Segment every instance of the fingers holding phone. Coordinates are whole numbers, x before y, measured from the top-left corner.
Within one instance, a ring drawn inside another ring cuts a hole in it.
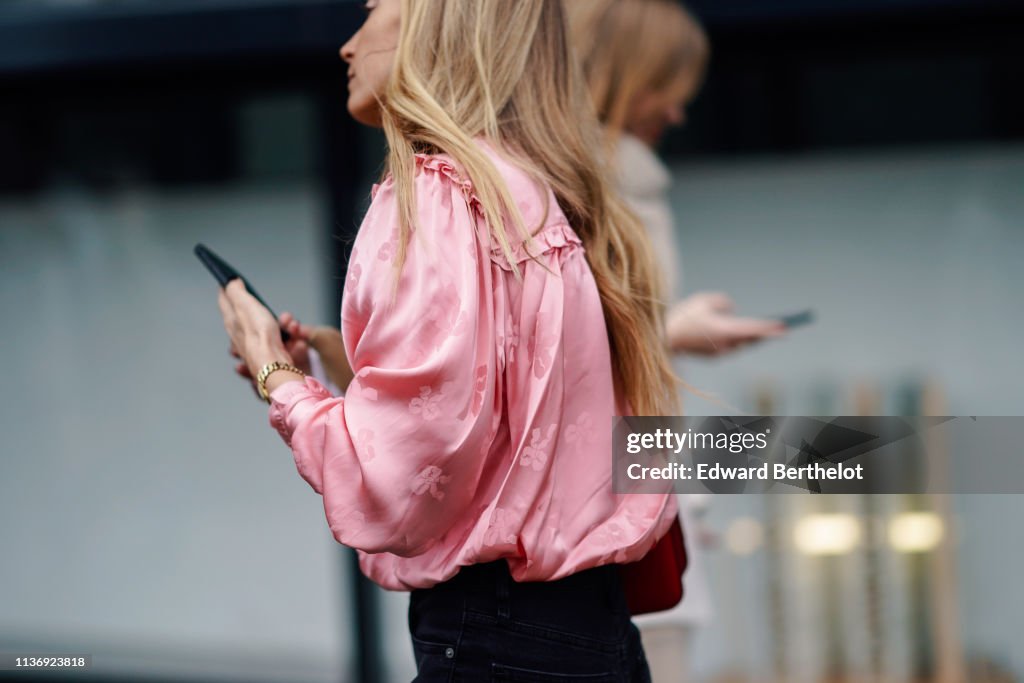
[[[666,332],[670,348],[674,352],[712,357],[726,354],[756,342],[785,335],[789,326],[780,318],[757,318],[736,316],[733,312],[735,305],[731,298],[721,292],[700,292],[678,302],[671,308],[666,318]]]
[[[203,244],[197,244],[193,251],[220,286],[217,301],[230,342],[229,354],[238,361],[233,368],[236,374],[249,382],[257,396],[259,395],[254,376],[267,360],[286,360],[309,375],[308,338],[292,338],[289,328],[301,336],[305,330],[289,313],[279,318],[245,278],[238,271]]]
[[[301,324],[290,312],[284,311],[278,318],[281,329],[288,334],[288,339],[285,343],[285,347],[293,359],[296,366],[307,374],[311,374],[311,366],[309,356],[309,351],[312,345],[311,340],[314,328],[310,326]]]

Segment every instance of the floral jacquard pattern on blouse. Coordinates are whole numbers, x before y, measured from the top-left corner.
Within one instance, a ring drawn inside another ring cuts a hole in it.
[[[391,295],[399,237],[396,192],[391,178],[374,187],[372,202],[354,244],[343,295],[342,332],[355,377],[343,398],[333,396],[313,377],[282,384],[271,393],[270,422],[292,450],[299,474],[322,496],[327,520],[336,541],[358,549],[362,571],[383,587],[398,590],[432,586],[453,576],[462,566],[506,557],[515,580],[552,580],[600,564],[638,560],[667,529],[676,512],[673,495],[619,495],[611,490],[611,419],[615,410],[608,339],[599,296],[581,241],[568,224],[553,195],[488,147],[484,148],[504,178],[534,239],[529,249],[509,223],[506,227],[523,280],[516,280],[509,261],[488,230],[473,188],[447,155],[416,156],[415,225],[393,303]]]

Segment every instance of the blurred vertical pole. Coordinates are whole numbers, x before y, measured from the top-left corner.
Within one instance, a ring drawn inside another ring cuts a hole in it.
[[[768,594],[769,631],[772,637],[773,681],[790,681],[788,662],[787,611],[784,582],[785,578],[784,556],[785,548],[780,527],[782,514],[780,507],[783,503],[780,499],[787,496],[779,494],[765,494],[764,529],[766,568],[766,579]],[[766,416],[774,415],[777,405],[774,387],[766,384],[758,392],[756,398],[756,414]]]
[[[343,72],[339,67],[336,77],[326,82],[317,96],[322,152],[320,171],[328,203],[326,214],[325,249],[330,255],[330,276],[327,280],[331,320],[340,323],[339,314],[346,268],[353,238],[358,228],[357,212],[361,208],[359,198],[365,194],[360,188],[367,162],[361,153],[358,126],[347,112],[345,105],[346,86]],[[355,667],[351,680],[361,683],[384,683],[384,676],[381,652],[380,613],[377,587],[362,574],[355,550],[345,549],[343,553],[353,578],[349,587],[352,609],[350,613],[356,635],[355,652]]]
[[[881,683],[885,673],[885,663],[886,624],[883,615],[883,603],[882,574],[883,570],[882,549],[886,546],[879,494],[869,494],[861,495],[861,508],[864,520],[865,540],[864,604],[867,630],[867,652],[868,680],[874,683]],[[856,416],[876,416],[882,414],[880,394],[875,386],[862,383],[855,388],[854,402]],[[866,477],[866,485],[869,489],[879,485],[874,469],[870,469]]]
[[[850,668],[843,631],[843,596],[842,566],[851,559],[845,555],[822,555],[815,564],[821,572],[819,603],[822,607],[823,615],[822,627],[824,640],[824,680],[832,682],[847,680]],[[814,393],[814,415],[835,415],[836,392],[832,385],[823,385]],[[845,497],[840,494],[822,494],[813,496],[813,504],[819,514],[836,515],[845,511]],[[809,449],[807,463],[818,461],[821,456],[814,449]]]
[[[933,606],[930,599],[932,593],[929,557],[923,552],[903,551],[904,561],[909,577],[907,598],[911,644],[911,681],[933,681],[935,673],[935,656],[931,628]],[[910,440],[904,440],[905,451],[901,463],[912,472],[907,480],[917,484],[924,480],[927,455],[918,444]],[[917,383],[909,383],[900,391],[898,414],[905,416],[921,416],[921,389]],[[920,513],[928,511],[929,497],[923,493],[908,493],[901,496],[903,506],[902,513]]]
[[[933,580],[930,585],[931,591],[933,639],[935,646],[935,683],[963,683],[966,679],[963,645],[959,629],[960,624],[953,531],[953,519],[950,502],[951,483],[949,446],[943,432],[943,425],[924,430],[923,437],[928,458],[930,481],[934,492],[931,496],[931,506],[943,525],[943,535],[929,556]],[[926,382],[922,392],[922,416],[944,416],[947,409],[941,388],[935,382]]]

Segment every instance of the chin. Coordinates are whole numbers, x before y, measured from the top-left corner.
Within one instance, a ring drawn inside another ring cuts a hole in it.
[[[360,97],[357,94],[353,94],[348,97],[347,108],[353,119],[364,125],[377,128],[381,127],[381,119],[378,105],[375,99],[371,98]]]

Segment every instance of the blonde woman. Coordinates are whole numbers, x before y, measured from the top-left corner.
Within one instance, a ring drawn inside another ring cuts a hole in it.
[[[702,84],[710,52],[708,39],[699,22],[676,0],[567,0],[572,38],[605,133],[605,146],[616,166],[619,191],[644,224],[658,254],[664,292],[670,297],[681,293],[676,232],[668,198],[671,176],[655,151],[667,127],[683,125],[686,109]],[[685,598],[674,610],[638,618],[654,681],[688,681],[695,628],[710,621],[713,610],[703,559],[704,543],[713,536],[701,524],[710,496],[680,496],[679,504],[690,560],[684,580]],[[724,293],[698,292],[670,306],[664,331],[669,348],[675,353],[717,357],[763,339],[784,334],[784,327],[775,321],[736,317],[732,312],[734,302]]]
[[[286,347],[275,319],[235,281],[218,298],[233,351],[270,401],[269,421],[292,450],[299,474],[323,497],[328,524],[338,542],[357,549],[364,574],[386,589],[411,591],[409,622],[420,681],[553,680],[646,681],[649,675],[639,636],[626,607],[617,565],[641,559],[677,516],[674,495],[614,495],[611,486],[611,418],[615,413],[672,414],[676,409],[675,379],[663,346],[653,257],[642,227],[615,197],[598,159],[601,133],[568,47],[562,0],[379,0],[368,3],[365,24],[340,50],[349,67],[348,111],[362,123],[383,128],[388,144],[386,168],[356,238],[344,290],[341,335],[352,379],[339,398],[293,363],[308,330],[289,318],[285,326],[300,336]]]
[[[670,173],[655,151],[667,128],[684,124],[686,107],[700,90],[710,51],[708,40],[699,22],[676,0],[567,0],[573,43],[583,66],[591,95],[605,131],[605,142],[616,165],[618,186],[629,205],[645,225],[659,259],[665,293],[670,297],[679,293],[680,285],[677,238],[668,197]],[[701,292],[680,300],[668,309],[665,332],[668,343],[673,352],[715,357],[758,341],[783,334],[786,328],[776,321],[733,316],[733,302],[726,294]]]

